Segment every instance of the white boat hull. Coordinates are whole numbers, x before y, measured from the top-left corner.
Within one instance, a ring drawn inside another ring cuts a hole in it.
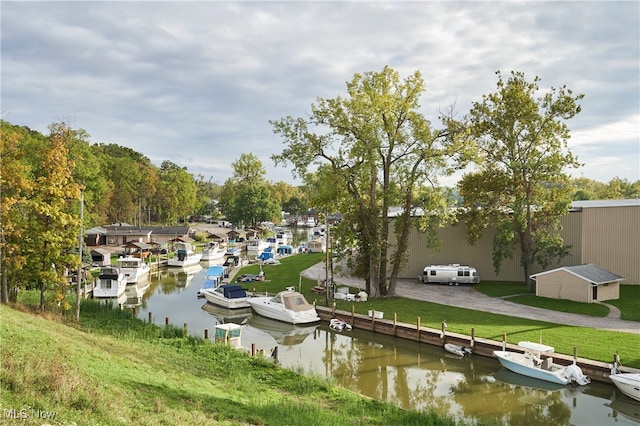
[[[151,269],[149,265],[140,259],[132,257],[124,257],[117,260],[118,265],[126,278],[127,284],[133,284],[147,280]]]
[[[202,256],[201,252],[196,254],[188,255],[184,260],[179,260],[175,258],[169,259],[167,265],[171,267],[186,267],[195,265],[200,263]]]
[[[507,351],[493,351],[494,355],[504,367],[516,373],[533,378],[563,385],[567,385],[575,381],[572,375],[577,368],[579,375],[584,377],[585,383],[578,384],[586,384],[589,380],[585,377],[576,365],[562,366],[555,364],[550,364],[548,368],[542,366],[542,360],[537,360],[529,353],[522,353]]]
[[[271,303],[271,297],[256,297],[248,299],[248,302],[254,311],[259,315],[276,320],[292,324],[306,324],[321,321],[315,309],[304,311],[294,312],[283,308],[277,303]]]
[[[618,374],[613,374],[609,376],[611,380],[614,384],[622,393],[631,398],[635,400],[640,401],[640,373],[622,373]]]
[[[251,305],[247,302],[248,298],[243,298],[231,299],[225,298],[218,294],[208,289],[206,290],[202,290],[202,294],[208,302],[214,305],[229,309],[236,309],[249,308]]]

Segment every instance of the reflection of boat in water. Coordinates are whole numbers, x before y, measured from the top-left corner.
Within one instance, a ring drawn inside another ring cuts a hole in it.
[[[190,284],[194,276],[204,268],[199,264],[181,268],[175,268],[169,269],[169,273],[173,276],[176,281],[176,285],[180,287],[188,287]]]
[[[207,302],[202,305],[202,309],[212,316],[220,323],[231,323],[241,324],[246,321],[251,315],[251,308],[230,309],[219,306],[213,305]]]
[[[609,416],[615,419],[620,415],[636,423],[640,423],[640,404],[631,399],[624,397],[616,398],[616,399],[605,405],[610,408],[614,411]]]
[[[147,280],[134,284],[127,285],[125,289],[125,293],[127,297],[125,304],[126,307],[131,307],[140,306],[142,303],[142,299],[145,293],[150,287],[151,283]]]
[[[266,333],[272,337],[278,343],[282,345],[291,346],[300,344],[307,339],[309,335],[315,332],[320,324],[308,325],[297,325],[289,324],[257,315],[251,315],[247,321],[246,327],[258,333]]]

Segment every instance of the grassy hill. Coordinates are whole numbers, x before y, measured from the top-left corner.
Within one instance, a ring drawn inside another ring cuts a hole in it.
[[[0,377],[2,424],[42,424],[45,420],[50,424],[107,425],[137,424],[152,425],[254,424],[259,425],[317,425],[394,424],[403,425],[455,424],[454,420],[432,413],[407,412],[391,405],[368,399],[332,385],[324,378],[303,376],[273,364],[266,359],[254,357],[198,338],[184,337],[180,328],[160,328],[132,318],[126,313],[87,302],[83,304],[80,325],[53,315],[45,316],[5,306],[0,307],[1,322],[2,366]],[[26,417],[13,420],[7,417]]]

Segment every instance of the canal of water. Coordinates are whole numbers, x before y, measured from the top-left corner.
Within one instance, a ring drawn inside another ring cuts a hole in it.
[[[622,395],[613,385],[594,383],[580,387],[562,387],[531,380],[502,369],[495,359],[477,356],[460,358],[437,347],[361,330],[340,333],[330,330],[326,322],[306,327],[295,327],[251,314],[250,310],[230,311],[215,307],[198,298],[197,293],[205,279],[205,268],[198,266],[185,269],[165,269],[155,273],[146,292],[137,300],[130,290],[128,302],[135,305],[138,317],[147,321],[150,312],[154,323],[164,325],[167,317],[171,324],[181,327],[187,324],[189,334],[203,337],[205,329],[212,337],[216,322],[245,322],[242,338],[243,347],[254,345],[267,351],[277,346],[279,361],[283,367],[329,377],[338,385],[375,399],[386,401],[407,409],[425,410],[432,408],[451,415],[462,421],[490,420],[507,425],[640,425],[640,403]]]

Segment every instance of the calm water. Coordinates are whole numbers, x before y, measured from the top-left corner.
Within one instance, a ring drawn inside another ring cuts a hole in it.
[[[476,356],[461,359],[437,347],[358,330],[340,333],[332,332],[326,323],[305,327],[296,327],[252,315],[249,310],[230,312],[207,304],[205,300],[197,298],[197,292],[204,281],[205,267],[198,266],[184,270],[164,269],[152,277],[151,284],[140,300],[129,296],[128,301],[137,305],[138,316],[146,320],[150,311],[156,324],[163,325],[167,316],[171,324],[182,327],[187,322],[189,334],[203,336],[206,328],[212,337],[216,322],[245,322],[242,341],[243,346],[269,350],[277,345],[280,365],[333,378],[338,385],[373,398],[390,402],[407,409],[436,409],[450,414],[461,420],[492,420],[510,425],[640,425],[640,404],[622,395],[611,385],[596,383],[581,387],[558,387],[542,382],[529,380],[502,369],[495,359]]]

